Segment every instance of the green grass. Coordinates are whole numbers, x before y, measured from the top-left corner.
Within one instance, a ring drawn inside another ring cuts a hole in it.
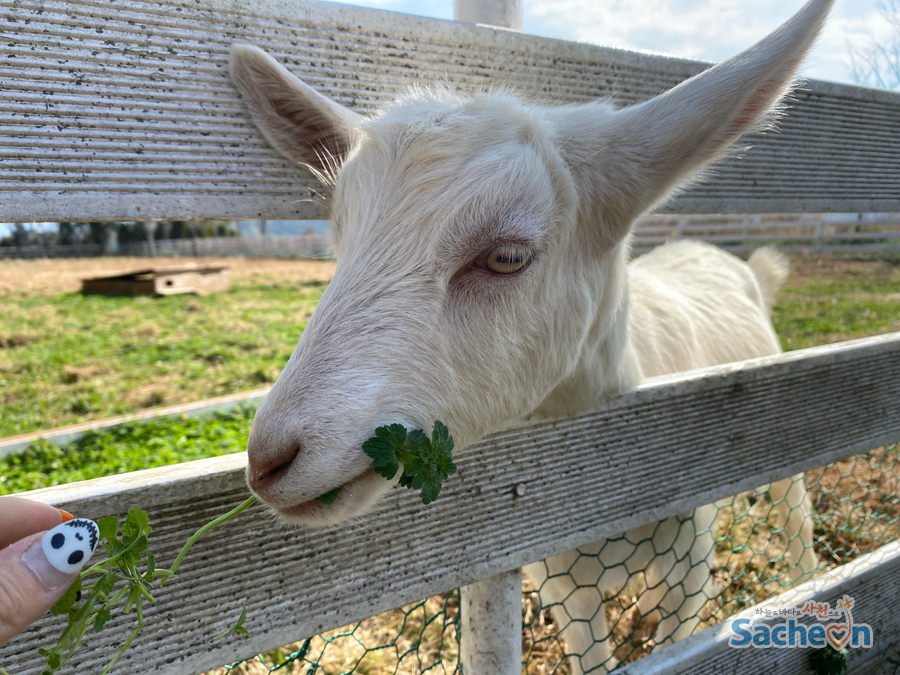
[[[256,406],[242,406],[226,412],[217,412],[200,418],[170,417],[118,425],[105,430],[89,432],[79,439],[62,447],[43,440],[32,444],[26,452],[0,458],[0,496],[83,480],[244,451]]]
[[[900,330],[900,258],[866,261],[844,260],[829,260],[823,265],[797,264],[798,270],[778,294],[772,316],[774,325],[785,350],[793,350]]]
[[[782,342],[782,346],[786,351],[900,330],[900,297],[890,299],[887,293],[881,296],[866,292],[862,298],[841,284],[817,284],[805,287],[800,291],[789,289],[783,293],[773,313],[773,322]]]
[[[9,300],[0,317],[0,437],[141,409],[262,387],[274,381],[287,360],[323,290],[324,282],[289,285],[237,284],[232,293],[196,298],[103,298],[70,294]],[[251,422],[252,408],[201,419],[171,418],[120,426],[106,432],[93,432],[65,449],[42,441],[21,455],[0,460],[0,495],[243,450]],[[837,261],[823,267],[820,263],[801,264],[778,297],[772,318],[786,350],[900,330],[900,266],[893,261]]]
[[[274,382],[291,353],[324,289],[324,282],[306,282],[289,285],[236,284],[232,292],[207,296],[129,297],[84,296],[80,294],[0,298],[0,437],[31,432],[163,405],[169,405],[265,387]]]

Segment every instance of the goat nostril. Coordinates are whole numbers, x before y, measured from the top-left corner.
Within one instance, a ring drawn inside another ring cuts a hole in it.
[[[264,489],[276,483],[288,472],[293,461],[300,452],[300,445],[295,443],[286,451],[275,453],[261,461],[250,461],[249,481],[251,488],[255,490]]]

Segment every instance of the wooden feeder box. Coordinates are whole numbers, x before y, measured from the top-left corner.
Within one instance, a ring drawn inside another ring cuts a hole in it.
[[[230,275],[228,266],[207,266],[205,267],[190,267],[147,269],[111,276],[91,278],[82,280],[82,293],[87,294],[122,295],[166,295],[190,293],[202,295],[210,293],[226,291],[230,289]]]

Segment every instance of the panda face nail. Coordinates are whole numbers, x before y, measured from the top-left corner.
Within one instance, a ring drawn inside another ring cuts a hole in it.
[[[66,574],[73,574],[81,570],[91,557],[98,543],[99,533],[98,526],[91,520],[79,518],[62,523],[46,533],[42,539],[42,550],[47,560],[55,569]]]

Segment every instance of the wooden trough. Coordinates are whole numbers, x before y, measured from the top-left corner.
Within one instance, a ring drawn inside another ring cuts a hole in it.
[[[190,267],[146,269],[110,276],[90,278],[82,280],[82,293],[87,294],[122,295],[167,295],[189,293],[204,295],[210,293],[226,291],[230,289],[230,275],[228,266],[205,266],[203,267]]]

